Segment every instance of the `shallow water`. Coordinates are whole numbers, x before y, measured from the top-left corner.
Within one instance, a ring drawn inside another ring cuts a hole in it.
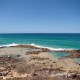
[[[54,56],[58,58],[64,57],[69,55],[71,53],[65,52],[50,52],[52,56]]]
[[[71,54],[67,52],[50,52],[51,55],[57,58],[61,58],[67,56],[69,56]],[[72,58],[76,63],[80,64],[80,58]]]

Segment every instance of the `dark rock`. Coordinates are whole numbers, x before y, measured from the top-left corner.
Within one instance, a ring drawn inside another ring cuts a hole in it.
[[[77,74],[73,74],[72,77],[73,79],[77,77]]]
[[[35,74],[34,72],[33,76],[37,76],[36,72]]]
[[[2,76],[2,73],[0,73],[0,76]]]
[[[80,49],[75,51],[78,53],[80,53]]]

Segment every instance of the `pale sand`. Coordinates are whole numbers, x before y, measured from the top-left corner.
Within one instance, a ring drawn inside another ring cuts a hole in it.
[[[0,51],[0,55],[4,55],[11,54],[19,54],[23,56],[25,55],[28,50],[27,48],[20,48],[12,47],[8,47],[6,48],[1,48]]]

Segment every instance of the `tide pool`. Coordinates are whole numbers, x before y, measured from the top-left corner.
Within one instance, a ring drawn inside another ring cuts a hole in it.
[[[59,58],[64,57],[70,55],[70,53],[64,52],[50,52],[51,55],[56,57]]]

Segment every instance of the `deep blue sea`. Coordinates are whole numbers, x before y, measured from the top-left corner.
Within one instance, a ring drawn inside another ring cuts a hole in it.
[[[33,44],[46,47],[57,48],[73,49],[80,49],[80,34],[74,34],[70,33],[72,34],[68,33],[69,34],[65,33],[66,34],[60,33],[40,33],[42,34],[38,33],[16,33],[14,34],[0,34],[0,45],[5,45],[14,43],[19,44]]]

